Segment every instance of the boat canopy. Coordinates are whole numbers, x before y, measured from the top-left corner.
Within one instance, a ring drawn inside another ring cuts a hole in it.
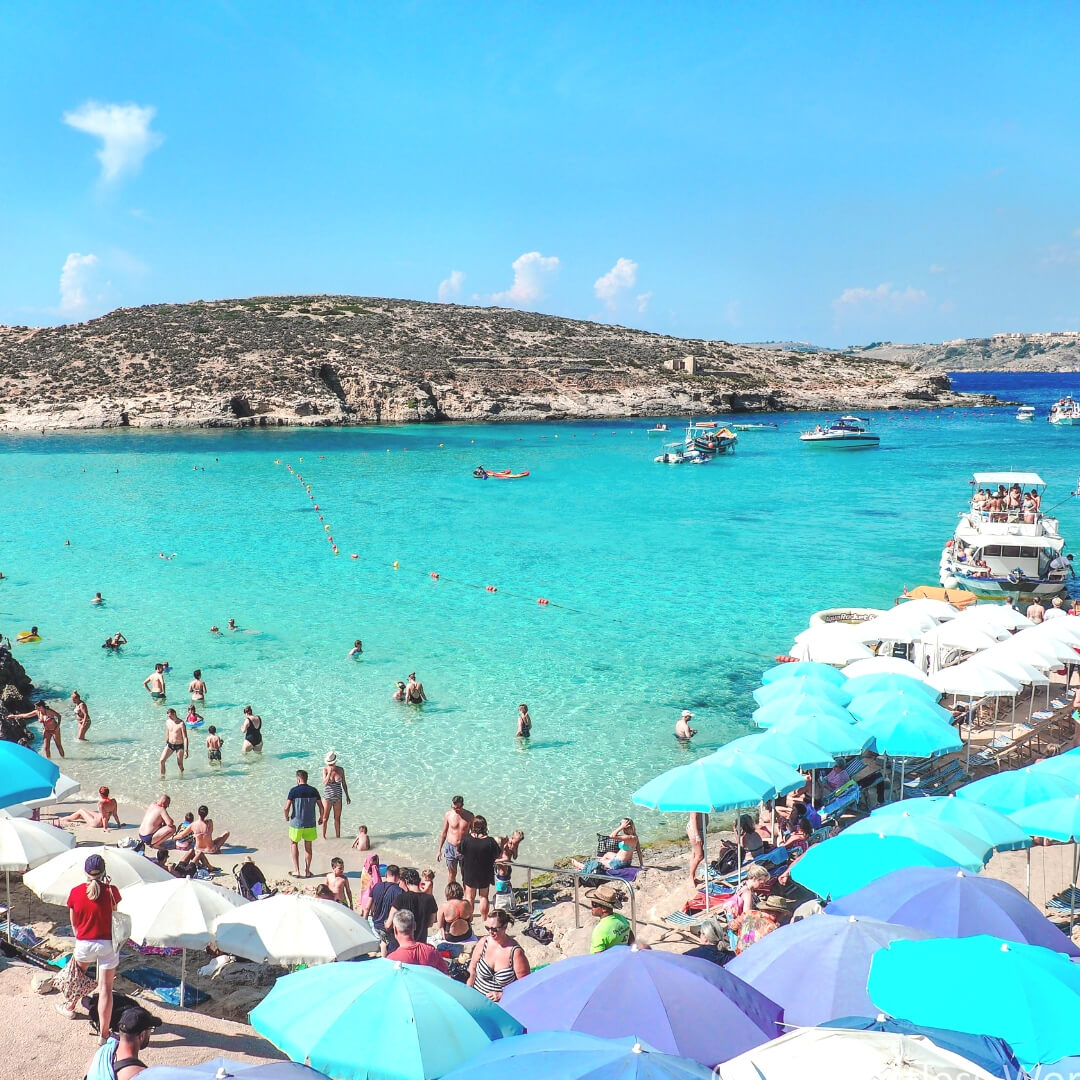
[[[1032,535],[1019,533],[990,531],[981,531],[969,528],[959,527],[956,534],[967,546],[980,549],[988,545],[1000,545],[1038,550],[1052,550],[1059,553],[1063,548],[1065,542],[1062,537],[1049,535]]]
[[[948,589],[932,586],[920,585],[913,589],[905,591],[903,595],[896,598],[895,604],[912,599],[933,599],[949,603],[958,608],[962,609],[977,602],[978,598],[975,594],[958,588]]]
[[[1007,487],[1018,483],[1021,487],[1034,486],[1045,486],[1045,482],[1039,475],[1032,472],[987,472],[985,473],[975,473],[972,481],[976,486],[991,485],[1003,485]]]

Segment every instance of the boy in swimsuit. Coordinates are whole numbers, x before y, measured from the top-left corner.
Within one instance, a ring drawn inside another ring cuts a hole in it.
[[[77,690],[72,692],[71,699],[78,727],[77,736],[77,741],[85,741],[85,736],[87,731],[91,725],[91,721],[87,706]]]
[[[143,684],[155,701],[164,701],[166,696],[166,691],[163,665],[159,663],[155,665],[155,671],[145,680]]]
[[[223,739],[217,734],[216,727],[211,725],[208,730],[208,735],[206,739],[206,744],[209,764],[214,765],[220,765],[222,761],[221,751],[223,746]]]
[[[344,862],[339,856],[331,859],[331,870],[326,877],[325,882],[326,887],[330,893],[332,899],[352,909],[353,905],[353,899],[350,882],[345,875]]]
[[[363,651],[362,646],[362,642],[360,639],[356,639],[352,648],[348,654],[348,658],[353,658],[361,655]]]
[[[175,754],[180,774],[183,775],[184,769],[183,762],[189,751],[188,729],[186,725],[178,716],[174,708],[169,708],[167,712],[166,725],[165,748],[159,761],[160,771],[160,778],[165,779],[165,763],[171,755]]]
[[[207,690],[205,683],[202,678],[200,669],[195,669],[193,673],[194,678],[189,685],[189,691],[192,697],[193,702],[201,702],[204,700]]]

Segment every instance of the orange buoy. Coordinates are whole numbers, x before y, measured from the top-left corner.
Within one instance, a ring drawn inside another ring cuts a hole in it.
[[[545,598],[539,598],[537,601],[538,605],[545,606],[549,604],[549,600]]]
[[[485,587],[487,592],[492,593],[497,592],[497,588],[493,586],[489,585]]]
[[[440,579],[439,578],[439,574],[436,572],[431,572],[429,575],[431,579],[436,580]]]

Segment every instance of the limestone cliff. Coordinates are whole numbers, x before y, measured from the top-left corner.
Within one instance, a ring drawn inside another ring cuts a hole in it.
[[[851,349],[852,355],[913,364],[921,368],[957,371],[1080,371],[1080,332],[1060,331],[1039,333],[1000,333],[984,338],[952,340],[938,344],[898,344],[883,341]]]
[[[454,420],[468,421],[594,418],[789,409],[893,408],[957,403],[944,375],[915,371],[909,362],[824,352],[807,354],[680,338],[519,311],[365,297],[268,297],[122,309],[86,323],[50,328],[0,327],[0,430],[47,428],[320,425]]]

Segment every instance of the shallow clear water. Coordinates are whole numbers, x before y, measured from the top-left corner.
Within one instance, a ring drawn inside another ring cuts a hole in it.
[[[687,757],[670,734],[679,708],[693,708],[701,734],[692,752],[702,754],[747,731],[757,677],[819,608],[841,605],[888,606],[905,585],[936,582],[938,558],[977,468],[1035,468],[1050,482],[1046,506],[1066,498],[1080,468],[1080,430],[1019,423],[1006,409],[880,414],[881,450],[833,453],[800,445],[795,434],[818,416],[778,416],[779,432],[744,433],[735,454],[699,468],[654,465],[662,441],[645,437],[646,423],[239,432],[110,432],[5,438],[0,447],[7,516],[0,568],[0,628],[10,636],[36,622],[46,640],[16,652],[48,696],[85,695],[94,720],[89,743],[76,745],[71,721],[64,722],[70,773],[140,802],[157,794],[164,714],[140,686],[156,660],[170,660],[169,703],[185,706],[192,668],[201,667],[210,692],[202,714],[226,736],[225,769],[210,773],[200,730],[192,731],[193,759],[181,784],[171,762],[167,787],[180,809],[206,801],[239,837],[278,835],[282,804],[297,766],[317,774],[326,749],[337,749],[354,794],[344,827],[366,822],[383,852],[430,856],[442,811],[457,791],[500,832],[522,827],[532,860],[586,849],[590,834],[627,812],[652,832],[682,824],[632,808],[629,794],[646,779]],[[264,718],[263,758],[239,760],[241,707],[249,702]],[[432,701],[418,710],[391,701],[395,681],[416,669]],[[476,464],[533,472],[516,483],[471,478]],[[535,735],[525,750],[514,739],[517,704],[530,705]],[[1080,536],[1080,508],[1074,499],[1059,509],[1065,536]],[[99,647],[118,628],[131,642],[119,657]],[[214,637],[207,630],[231,617],[248,632]],[[285,462],[311,483],[324,523]],[[345,659],[357,636],[365,642],[361,661]],[[107,598],[103,609],[87,603],[97,589]],[[341,547],[333,556],[323,524]]]

